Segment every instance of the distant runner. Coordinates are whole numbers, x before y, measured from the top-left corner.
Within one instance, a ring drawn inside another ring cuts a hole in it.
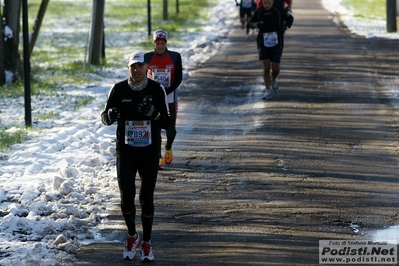
[[[249,30],[250,28],[249,23],[252,17],[252,15],[256,7],[256,0],[241,0],[239,4],[237,1],[238,0],[235,0],[236,4],[236,5],[240,7],[239,12],[240,20],[241,24],[241,28],[244,29],[246,26],[246,38],[249,38]]]
[[[263,77],[266,89],[263,99],[267,100],[272,98],[272,88],[276,94],[279,90],[279,86],[277,81],[277,77],[280,72],[280,63],[283,50],[283,34],[286,27],[291,27],[293,21],[293,17],[280,7],[273,6],[274,2],[273,0],[262,0],[263,6],[256,10],[255,13],[250,22],[250,26],[253,28],[258,28],[259,30],[257,38],[257,43],[259,54],[259,60],[262,60],[263,64]],[[270,78],[270,71],[272,72]]]
[[[165,146],[165,153],[162,159],[161,150],[162,144],[160,147],[160,153],[159,166],[162,170],[164,163],[169,164],[172,162],[173,158],[172,146],[176,136],[176,125],[178,109],[178,88],[182,81],[183,71],[181,55],[177,52],[168,50],[167,46],[168,34],[164,29],[158,29],[153,34],[154,51],[149,52],[145,54],[145,59],[149,65],[148,74],[149,78],[154,80],[163,85],[167,94],[171,122],[169,126],[166,130],[166,136],[167,138]],[[160,135],[160,140],[162,143],[162,139]]]

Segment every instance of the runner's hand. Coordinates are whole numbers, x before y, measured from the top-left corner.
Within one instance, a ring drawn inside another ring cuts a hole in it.
[[[155,118],[157,116],[158,112],[158,110],[150,103],[146,101],[142,101],[144,102],[139,103],[137,108],[140,113],[148,117]]]
[[[108,111],[108,116],[109,120],[113,123],[114,122],[120,118],[120,112],[115,108],[110,108]]]
[[[261,29],[263,26],[263,22],[261,21],[262,22],[257,22],[256,24],[256,28]]]

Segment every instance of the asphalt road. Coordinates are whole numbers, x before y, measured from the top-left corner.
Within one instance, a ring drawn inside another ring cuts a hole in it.
[[[156,215],[154,221],[152,242],[157,265],[319,265],[319,240],[328,239],[354,240],[371,239],[376,230],[399,224],[399,203],[398,160],[399,150],[398,103],[394,104],[390,101],[390,92],[399,90],[398,40],[368,39],[352,35],[332,22],[332,15],[321,8],[320,0],[296,0],[293,7],[295,20],[293,27],[286,34],[280,81],[280,92],[269,101],[262,100],[263,91],[262,68],[257,58],[255,35],[247,41],[238,21],[218,53],[197,70],[182,87],[178,120],[178,133],[174,147],[175,158],[172,164],[160,172],[156,192]],[[111,227],[103,229],[102,234],[109,242],[92,244],[79,249],[76,265],[139,265],[140,261],[126,262],[121,257],[126,231],[116,203]]]

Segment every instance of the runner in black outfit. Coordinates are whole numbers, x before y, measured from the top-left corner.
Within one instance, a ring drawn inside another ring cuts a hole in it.
[[[134,260],[136,256],[136,249],[141,243],[141,236],[137,233],[135,220],[136,216],[135,197],[136,193],[135,176],[138,171],[141,182],[139,197],[141,208],[141,217],[143,232],[143,243],[141,247],[141,262],[148,262],[154,261],[150,240],[151,236],[154,212],[153,196],[158,172],[160,142],[159,137],[161,129],[166,129],[170,122],[166,93],[162,85],[152,80],[148,79],[146,75],[148,67],[144,59],[144,53],[136,52],[129,55],[127,64],[130,74],[129,78],[115,84],[110,90],[105,108],[101,115],[102,121],[105,125],[112,125],[116,120],[118,123],[116,133],[116,148],[117,152],[116,159],[117,176],[121,199],[121,210],[128,229],[127,243],[123,253],[123,258],[127,260]]]
[[[263,64],[263,78],[265,83],[266,91],[262,99],[270,99],[271,97],[272,88],[277,93],[279,89],[278,84],[276,79],[280,71],[280,63],[283,50],[283,34],[286,27],[291,27],[293,21],[293,17],[281,8],[273,5],[274,1],[272,0],[262,0],[263,6],[257,9],[250,22],[250,26],[253,28],[257,27],[259,30],[257,38],[257,43],[259,54],[259,60],[262,60]],[[270,70],[272,70],[272,77],[270,77]]]

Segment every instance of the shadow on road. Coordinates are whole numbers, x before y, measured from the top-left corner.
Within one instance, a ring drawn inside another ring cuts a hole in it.
[[[390,101],[389,94],[393,86],[397,86],[399,52],[396,41],[364,38],[350,35],[333,24],[331,14],[323,10],[318,0],[296,0],[294,8],[295,24],[286,34],[280,81],[281,91],[269,101],[262,101],[263,89],[261,64],[257,58],[255,36],[247,41],[237,22],[221,50],[192,75],[182,88],[178,119],[178,133],[174,148],[175,161],[160,173],[156,191],[156,214],[154,222],[153,245],[157,265],[319,265],[318,241],[325,239],[370,239],[374,230],[399,223],[398,206],[398,120],[397,111]],[[111,243],[102,242],[82,247],[77,256],[80,265],[131,265],[120,258],[126,233],[117,207],[110,219],[119,225],[110,229],[105,227],[101,232]],[[141,264],[136,260],[133,265]]]

